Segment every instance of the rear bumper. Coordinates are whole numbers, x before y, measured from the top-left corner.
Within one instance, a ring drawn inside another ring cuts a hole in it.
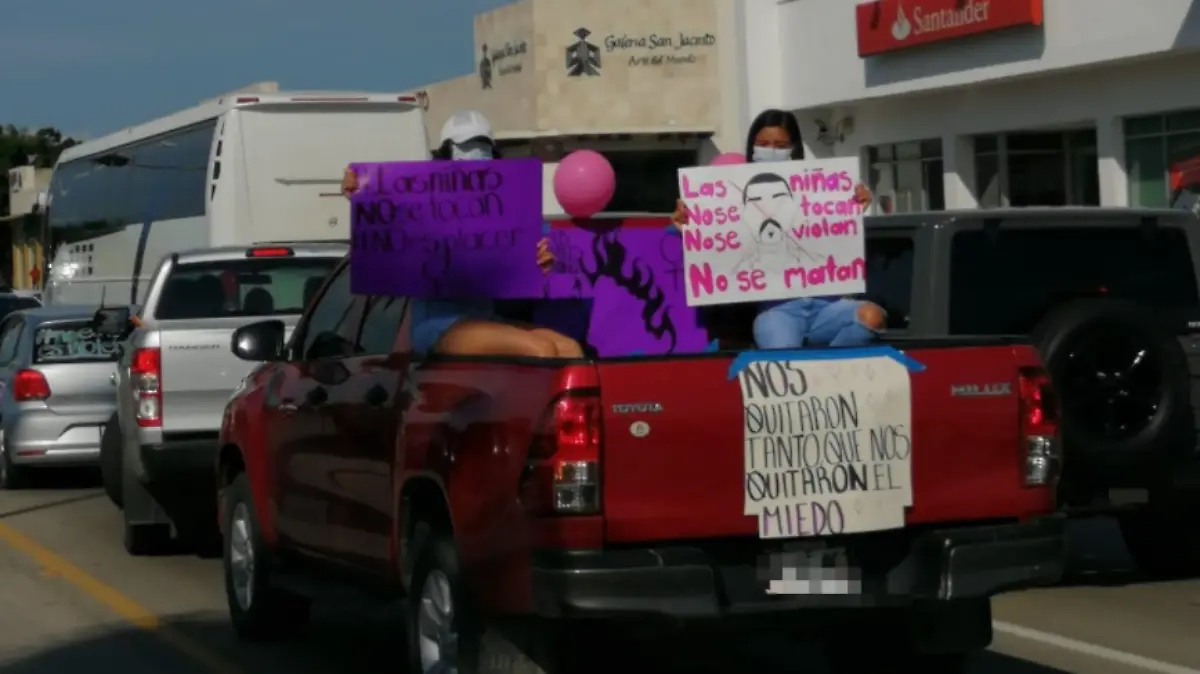
[[[176,482],[182,481],[199,486],[199,482],[215,479],[214,474],[218,443],[218,432],[206,433],[164,434],[161,442],[152,444],[141,444],[139,448],[145,483]]]
[[[57,413],[48,409],[20,410],[8,423],[5,433],[5,442],[11,452],[14,464],[25,465],[65,466],[94,465],[99,461],[100,438],[103,427],[112,414],[112,410],[74,414]]]
[[[598,617],[640,614],[677,618],[705,618],[811,609],[901,606],[918,602],[981,598],[1016,588],[1053,584],[1061,578],[1065,561],[1065,519],[1059,515],[1022,523],[928,531],[908,539],[908,545],[882,565],[868,561],[871,544],[845,543],[858,583],[844,594],[767,594],[767,584],[774,574],[757,554],[738,560],[702,547],[673,547],[543,553],[536,554],[532,576],[534,613],[550,617]]]

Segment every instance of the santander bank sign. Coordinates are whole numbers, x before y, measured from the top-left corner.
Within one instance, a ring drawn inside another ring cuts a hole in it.
[[[1042,0],[875,0],[858,4],[856,8],[856,30],[859,56],[863,57],[966,36],[1024,25],[1042,25]]]

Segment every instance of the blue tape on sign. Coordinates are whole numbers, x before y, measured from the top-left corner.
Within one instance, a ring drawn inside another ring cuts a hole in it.
[[[551,230],[551,226],[549,222],[542,222],[541,234],[545,235],[549,234]]]
[[[881,345],[852,348],[787,350],[789,351],[748,351],[738,354],[734,359],[728,371],[728,379],[734,379],[741,370],[751,363],[756,362],[843,360],[860,358],[883,357],[890,358],[904,366],[911,372],[924,372],[925,366],[893,347]]]
[[[709,343],[705,349],[705,353],[712,353],[716,352],[720,350],[719,340],[715,339]]]

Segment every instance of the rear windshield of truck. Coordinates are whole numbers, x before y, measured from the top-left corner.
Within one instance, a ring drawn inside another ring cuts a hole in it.
[[[25,309],[34,308],[42,306],[40,302],[30,297],[10,296],[2,296],[0,299],[0,319],[13,312]]]
[[[112,336],[101,336],[92,330],[88,321],[58,322],[36,328],[34,343],[33,362],[39,364],[90,362],[114,362],[118,360],[118,349],[120,338]]]
[[[950,328],[952,334],[994,335],[1026,335],[1056,305],[1075,298],[1106,297],[1122,299],[1164,310],[1200,307],[1200,298],[1186,234],[1183,230],[1163,227],[1148,233],[1136,227],[1074,227],[1053,229],[965,231],[954,234],[951,250],[952,260],[950,284]]]
[[[173,269],[154,311],[156,319],[198,319],[236,317],[252,317],[300,314],[321,286],[326,276],[341,259],[333,257],[280,257],[247,259],[187,264],[180,264]]]

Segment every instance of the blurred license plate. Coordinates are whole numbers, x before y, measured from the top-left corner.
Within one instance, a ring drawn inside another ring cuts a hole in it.
[[[767,583],[766,593],[770,595],[855,595],[861,592],[860,573],[850,564],[845,550],[840,548],[820,548],[791,550],[772,553],[767,556],[765,568],[760,569],[760,575]]]

